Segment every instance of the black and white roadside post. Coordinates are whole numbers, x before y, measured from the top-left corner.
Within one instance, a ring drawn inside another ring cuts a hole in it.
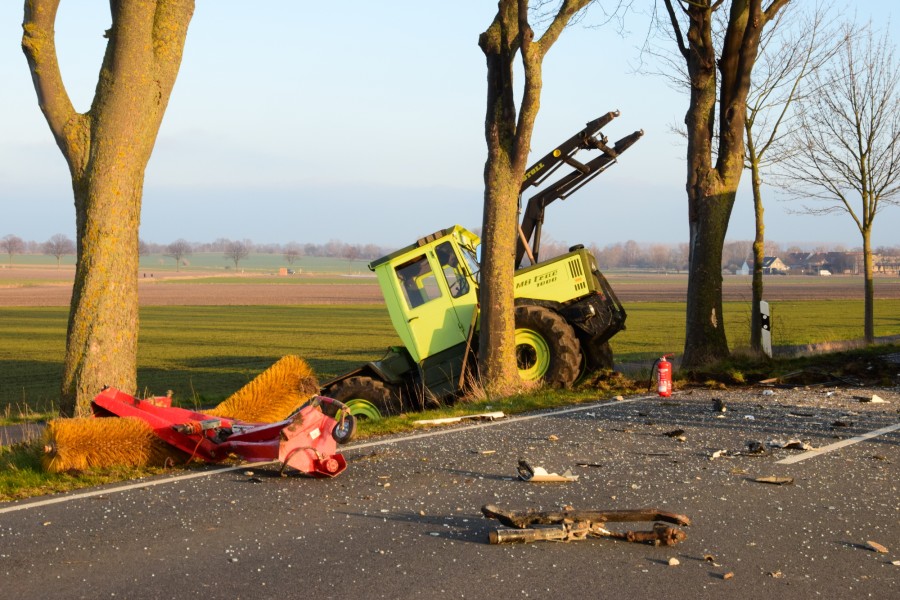
[[[771,327],[770,312],[768,302],[764,301],[760,301],[761,344],[763,352],[769,357],[772,358]]]

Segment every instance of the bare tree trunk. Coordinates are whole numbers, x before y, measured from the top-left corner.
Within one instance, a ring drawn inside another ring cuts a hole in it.
[[[499,0],[497,14],[490,26],[479,38],[479,44],[487,59],[487,102],[485,132],[488,154],[484,170],[485,191],[482,236],[482,257],[479,298],[481,313],[479,345],[479,364],[483,385],[493,393],[508,394],[520,385],[515,356],[514,290],[513,283],[517,234],[517,214],[519,193],[527,164],[534,124],[540,107],[543,58],[572,17],[591,0],[565,0],[544,34],[536,41],[528,20],[528,0]],[[513,83],[513,65],[517,55],[522,57],[524,82],[518,114]]]
[[[691,256],[688,280],[686,332],[691,332],[690,340],[686,341],[682,364],[688,367],[706,364],[727,356],[728,348],[722,312],[722,251],[728,222],[735,198],[735,192],[724,192],[718,196],[702,198],[694,201],[694,211],[697,215],[696,221],[691,221],[691,233],[690,238]]]
[[[110,177],[79,182],[75,187],[77,252],[76,272],[69,317],[63,381],[61,411],[67,415],[87,413],[90,400],[107,384],[131,392],[136,390],[136,363],[139,322],[137,288],[138,254],[137,250],[142,174],[134,181],[132,176],[124,174],[116,182]],[[108,163],[112,157],[98,159],[97,164]]]
[[[867,227],[862,230],[863,242],[864,266],[864,288],[865,292],[864,311],[864,337],[866,344],[870,345],[875,343],[874,326],[874,291],[873,268],[873,260],[871,248],[871,227]]]
[[[715,50],[710,30],[713,10],[696,10],[688,37],[691,43],[686,55],[691,83],[691,98],[685,121],[688,133],[688,171],[687,182],[689,229],[689,270],[686,313],[686,339],[682,365],[688,367],[701,365],[726,355],[728,350],[722,315],[722,250],[727,226],[734,200],[734,193],[728,194],[721,186],[721,177],[712,164],[712,146],[718,83],[717,79]]]
[[[90,400],[106,385],[118,387],[128,392],[135,392],[138,325],[138,232],[144,175],[180,64],[185,38],[194,7],[194,0],[155,0],[111,3],[112,25],[106,34],[109,39],[91,109],[83,115],[75,112],[63,83],[56,54],[54,27],[59,0],[28,0],[25,4],[23,48],[31,70],[41,109],[70,169],[76,208],[77,264],[69,320],[60,409],[63,415],[84,415],[90,411]]]
[[[753,260],[750,343],[751,351],[762,354],[762,323],[760,305],[762,301],[764,288],[763,279],[763,264],[765,256],[765,235],[764,208],[762,200],[760,171],[758,161],[753,159],[754,154],[751,150],[751,183],[754,206],[755,222],[755,235],[753,245]],[[748,135],[748,144],[752,143],[750,137]]]
[[[479,352],[480,370],[489,389],[502,395],[513,390],[518,380],[518,375],[515,358],[515,332],[514,313],[511,309],[514,305],[514,289],[513,282],[516,244],[517,206],[518,191],[521,184],[520,178],[510,179],[510,169],[493,163],[491,171],[486,165],[485,180],[486,186],[483,221],[482,243],[494,251],[483,253],[480,282],[481,331]]]
[[[763,27],[789,0],[772,0],[766,10],[762,10],[762,0],[732,0],[719,54],[713,40],[712,29],[715,11],[726,6],[724,2],[705,0],[664,0],[680,51],[686,62],[691,97],[685,120],[688,137],[687,162],[688,166],[687,185],[690,253],[685,342],[682,367],[697,367],[728,356],[729,352],[722,313],[722,284],[721,261],[724,241],[743,167],[744,153],[744,128],[751,75],[756,58]],[[718,145],[713,165],[713,131],[717,133]],[[681,19],[687,17],[687,31],[682,31]],[[718,99],[718,123],[715,117]]]

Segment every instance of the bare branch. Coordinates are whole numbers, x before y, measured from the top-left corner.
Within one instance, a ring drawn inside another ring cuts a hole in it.
[[[664,2],[670,21],[677,44],[678,49],[685,59],[687,59],[689,55],[689,50],[684,40],[684,36],[681,29],[681,26],[676,15],[672,4],[672,0],[664,0]]]
[[[800,151],[787,162],[781,183],[793,197],[820,202],[826,207],[813,209],[804,204],[804,210],[814,215],[829,212],[845,212],[853,219],[864,238],[871,229],[875,217],[884,206],[900,204],[900,151],[896,148],[900,140],[900,65],[895,58],[895,50],[886,33],[876,39],[869,25],[863,38],[850,26],[845,27],[841,50],[827,71],[813,73],[817,93],[804,98],[804,109],[800,114],[801,127],[793,133],[794,142]]]
[[[24,10],[22,48],[28,62],[37,96],[39,105],[59,148],[67,161],[73,175],[82,172],[86,165],[90,140],[89,119],[75,111],[62,79],[55,44],[55,21],[60,0],[26,0]]]

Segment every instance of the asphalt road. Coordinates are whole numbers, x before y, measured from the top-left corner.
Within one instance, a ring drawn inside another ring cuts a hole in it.
[[[642,397],[478,425],[457,426],[345,446],[349,469],[335,479],[281,478],[273,467],[245,467],[187,479],[160,478],[123,490],[120,486],[46,499],[0,505],[0,598],[526,598],[530,597],[685,598],[900,598],[900,530],[898,390],[877,390],[886,404],[862,404],[857,397],[871,395],[871,390],[819,388],[775,391],[772,397],[755,388],[738,395],[706,391],[682,392],[667,400]],[[631,509],[653,507],[690,516],[687,541],[663,548],[606,539],[489,546],[488,533],[499,524],[481,516],[480,507],[489,503],[512,509]],[[573,483],[537,484],[517,479],[516,464],[520,458],[554,473],[569,469],[580,478]],[[806,440],[820,452],[771,448],[764,455],[747,455],[746,441],[787,441],[792,437]],[[828,451],[834,443],[887,427],[880,435]],[[755,482],[760,476],[792,477],[792,486]],[[710,405],[714,396],[726,398],[727,412],[715,412]],[[889,548],[884,555],[866,547],[870,539]],[[664,434],[683,428],[683,440]]]

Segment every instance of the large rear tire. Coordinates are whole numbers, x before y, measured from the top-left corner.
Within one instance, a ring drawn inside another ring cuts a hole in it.
[[[516,356],[520,377],[526,381],[541,380],[548,386],[567,388],[572,386],[578,377],[582,359],[581,347],[573,329],[560,315],[547,308],[535,306],[517,306],[515,310],[515,332]]]
[[[585,358],[585,369],[586,374],[603,370],[610,370],[614,369],[614,358],[612,350],[608,341],[599,343],[594,340],[589,340],[585,343],[582,343],[582,347]]]
[[[384,416],[400,414],[402,406],[390,386],[383,382],[367,376],[355,376],[339,381],[327,390],[329,396],[345,404],[354,416],[376,420]]]

